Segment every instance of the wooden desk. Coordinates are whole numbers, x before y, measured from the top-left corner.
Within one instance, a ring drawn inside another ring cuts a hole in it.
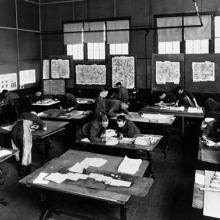
[[[127,189],[127,193],[122,193],[118,192],[110,191],[108,186],[103,184],[102,188],[98,189],[94,187],[87,187],[82,184],[77,184],[77,182],[67,182],[65,181],[59,184],[51,182],[45,185],[38,184],[34,184],[33,180],[42,172],[50,173],[58,171],[62,169],[65,173],[69,167],[73,166],[76,162],[80,162],[84,159],[88,157],[102,158],[107,160],[105,165],[97,169],[97,171],[108,171],[113,173],[117,173],[117,169],[123,158],[85,152],[69,150],[60,157],[52,160],[31,174],[19,181],[21,184],[25,184],[26,186],[41,189],[42,197],[43,199],[43,193],[49,191],[59,192],[70,195],[74,196],[78,196],[91,199],[104,201],[105,202],[115,204],[120,206],[120,219],[125,220],[127,219],[127,208],[126,206],[132,195],[129,192],[129,188]],[[135,174],[138,178],[143,176],[148,165],[147,161],[143,161],[138,172]],[[143,190],[143,195],[147,194],[154,180],[150,178],[143,178],[147,183],[144,192]],[[49,207],[45,200],[43,200],[43,206],[46,210],[42,210],[42,214],[40,219],[46,219]],[[93,182],[92,184],[98,184]]]
[[[204,118],[205,114],[204,108],[201,109],[201,112],[189,112],[189,109],[187,108],[174,107],[172,106],[173,107],[166,106],[168,107],[152,106],[145,106],[144,108],[140,109],[141,112],[148,113],[153,113],[155,112],[165,114],[173,114],[174,116],[181,117],[182,121],[182,132],[184,136],[185,130],[185,118],[197,118],[201,119]]]
[[[200,188],[205,186],[205,181],[203,182],[204,181],[199,181],[196,179],[200,179],[200,178],[196,178],[196,176],[200,176],[201,178],[202,179],[204,178],[205,180],[205,171],[203,170],[196,170],[195,173],[194,185],[193,196],[192,207],[195,208],[199,209],[203,209],[204,199],[204,191],[200,190]]]
[[[77,108],[77,109],[82,110],[92,110],[94,109],[95,99],[87,98],[77,98],[77,103],[79,104]]]
[[[80,120],[87,118],[88,116],[92,114],[92,111],[86,111],[72,110],[71,112],[67,113],[63,110],[57,109],[51,109],[38,113],[38,116],[42,118],[42,119],[51,120],[67,121],[71,121]]]
[[[16,152],[17,154],[18,150],[11,149],[0,147],[0,151],[3,150],[7,150],[12,152],[10,153],[12,154],[1,157],[0,155],[0,163],[1,163],[6,160],[15,155]]]
[[[119,143],[115,145],[110,145],[105,143],[107,142],[87,142],[80,140],[76,140],[76,144],[80,147],[80,150],[86,149],[87,150],[93,150],[94,147],[98,147],[101,151],[102,148],[103,150],[106,154],[106,150],[109,149],[118,149],[134,151],[137,153],[144,153],[145,157],[141,159],[147,159],[149,162],[149,169],[150,175],[154,176],[153,175],[152,166],[152,160],[150,152],[154,150],[158,145],[162,139],[164,137],[161,135],[150,135],[152,134],[148,135],[147,136],[155,137],[157,141],[149,143],[149,145],[137,145],[132,142],[132,143]],[[145,134],[141,134],[137,136],[145,136],[147,135]],[[126,151],[124,153],[126,156]],[[112,150],[111,153],[113,153]]]
[[[37,111],[38,112],[43,111],[47,109],[54,108],[58,108],[60,103],[60,101],[59,100],[45,99],[46,100],[39,101],[35,103],[32,103],[32,106],[33,110]]]
[[[47,126],[47,130],[46,131],[42,130],[36,130],[32,132],[33,139],[35,144],[43,143],[45,146],[45,158],[46,162],[49,158],[49,154],[50,144],[49,138],[53,135],[57,133],[66,129],[65,127],[69,124],[69,122],[49,121],[44,120]],[[0,126],[0,134],[2,134],[10,136],[10,133],[12,129],[13,124],[7,124]]]

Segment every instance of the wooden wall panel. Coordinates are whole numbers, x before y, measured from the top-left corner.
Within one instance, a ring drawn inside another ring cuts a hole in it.
[[[15,4],[15,0],[1,0],[0,3],[0,26],[7,27],[15,27],[16,25],[16,21]]]

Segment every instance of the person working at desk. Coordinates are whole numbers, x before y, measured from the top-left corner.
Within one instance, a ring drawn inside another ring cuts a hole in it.
[[[43,95],[41,91],[37,91],[31,96],[30,97],[30,103],[32,103],[30,104],[35,103],[39,101],[43,100]]]
[[[201,106],[199,106],[195,97],[196,96],[194,96],[188,92],[183,90],[184,89],[180,86],[177,87],[173,90],[176,95],[177,100],[176,103],[177,106],[194,107],[200,108],[199,107]]]
[[[121,82],[117,82],[116,84],[117,90],[118,91],[114,93],[111,97],[112,99],[116,99],[128,104],[129,104],[129,100],[128,89],[122,86]]]
[[[129,138],[133,138],[135,135],[140,134],[140,131],[134,123],[135,122],[129,121],[131,120],[126,119],[124,115],[119,115],[117,118],[117,130],[119,138],[127,137]]]
[[[129,114],[128,110],[128,106],[129,107],[127,103],[121,102],[120,100],[110,99],[106,99],[106,111],[108,115],[108,116],[112,117],[117,116],[117,115],[122,113]]]
[[[175,105],[175,100],[173,95],[169,93],[162,92],[158,94],[156,100],[155,105],[161,106],[165,106],[167,105],[172,106],[170,105]]]
[[[2,96],[1,105],[3,110],[2,117],[2,121],[6,122],[8,121],[12,121],[16,120],[17,115],[16,112],[16,105],[19,99],[19,95],[13,92],[9,92],[8,90],[3,90],[1,96]]]
[[[73,94],[67,93],[65,95],[59,96],[59,98],[61,102],[61,108],[67,109],[67,111],[70,111],[77,108],[78,105],[76,97]]]
[[[35,112],[23,112],[19,117],[19,118],[14,125],[11,132],[11,138],[12,148],[15,149],[19,149],[20,152],[16,155],[16,160],[19,161],[19,175],[23,176],[24,175],[28,174],[30,171],[30,165],[32,161],[31,148],[32,150],[32,138],[31,127],[32,129],[34,125],[36,129],[39,127],[39,129],[46,130],[47,128],[44,122],[37,116]]]
[[[77,131],[77,135],[76,136],[78,140],[80,140],[84,138],[88,138],[91,141],[97,142],[101,141],[105,138],[106,130],[109,124],[109,122],[108,118],[106,114],[102,114],[99,118],[94,120],[91,122],[85,124],[82,128]]]
[[[96,98],[95,103],[94,118],[95,119],[99,118],[103,112],[106,112],[106,98],[108,94],[108,90],[104,89],[103,88],[100,92],[98,97]]]

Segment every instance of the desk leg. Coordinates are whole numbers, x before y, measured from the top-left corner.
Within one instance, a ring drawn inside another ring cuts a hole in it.
[[[40,220],[46,220],[51,214],[50,210],[48,208],[48,201],[47,201],[48,199],[46,194],[44,193],[46,192],[41,192],[40,195],[40,199],[41,213],[39,219]]]
[[[120,220],[127,220],[127,206],[125,203],[124,205],[120,205]]]
[[[185,129],[185,121],[183,116],[181,117],[182,119],[182,124],[181,122],[182,128],[182,134],[184,137]]]
[[[150,152],[151,151],[147,151],[147,156],[149,163],[149,175],[148,176],[152,178],[154,178],[154,175],[152,167],[152,156]]]

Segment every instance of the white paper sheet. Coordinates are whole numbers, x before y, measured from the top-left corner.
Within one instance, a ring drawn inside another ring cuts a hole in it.
[[[51,174],[45,177],[44,180],[46,180],[54,182],[59,184],[60,183],[61,183],[66,180],[66,178],[65,174],[55,173],[51,173]]]
[[[0,157],[2,157],[12,154],[12,152],[8,150],[4,149],[2,150],[0,150]]]
[[[118,172],[123,173],[129,174],[133,175],[138,172],[140,166],[142,162],[142,160],[140,159],[131,159],[126,156],[125,156],[123,160],[119,166],[118,168]]]
[[[44,179],[48,174],[49,173],[41,172],[37,177],[34,181],[33,179],[33,183],[36,184],[44,184],[42,185],[47,184],[50,182],[48,180],[44,180]]]
[[[12,131],[12,127],[15,125],[13,124],[6,126],[1,126],[1,128],[8,131]]]

